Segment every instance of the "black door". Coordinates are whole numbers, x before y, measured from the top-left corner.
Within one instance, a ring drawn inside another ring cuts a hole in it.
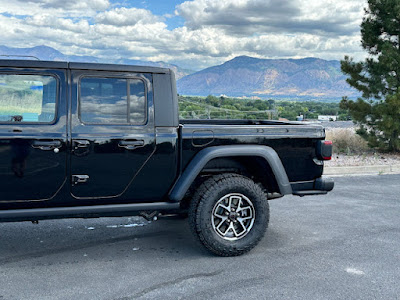
[[[47,71],[39,72],[26,70],[19,72],[14,69],[13,71],[0,71],[0,202],[16,202],[49,200],[56,195],[66,181],[66,137],[67,129],[66,122],[65,83],[65,71]]]
[[[72,72],[73,86],[73,94],[77,97],[72,102],[72,126],[71,130],[72,144],[71,167],[71,190],[74,197],[82,199],[121,198],[132,183],[138,173],[155,151],[155,137],[152,94],[151,89],[151,76],[142,74],[129,74],[82,71],[76,70]]]

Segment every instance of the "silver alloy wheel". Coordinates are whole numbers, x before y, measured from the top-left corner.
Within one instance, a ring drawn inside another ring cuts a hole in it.
[[[253,226],[255,218],[255,210],[251,200],[242,194],[238,193],[232,193],[224,196],[219,199],[214,206],[211,218],[213,228],[216,233],[225,240],[233,241],[241,239],[248,234]]]

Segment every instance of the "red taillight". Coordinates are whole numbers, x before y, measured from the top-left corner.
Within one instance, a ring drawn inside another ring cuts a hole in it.
[[[323,141],[323,145],[325,146],[323,150],[329,150],[327,151],[322,151],[323,157],[322,155],[323,160],[331,160],[332,156],[332,141],[328,140],[324,140],[326,141]],[[324,156],[325,155],[327,156]]]
[[[331,160],[332,154],[332,141],[326,140],[324,141],[319,141],[317,148],[317,155],[319,159],[326,160]]]

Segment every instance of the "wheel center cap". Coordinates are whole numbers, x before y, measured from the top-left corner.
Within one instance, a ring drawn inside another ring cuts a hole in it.
[[[231,221],[235,221],[237,218],[238,214],[236,212],[232,212],[228,215],[230,216],[228,217]]]

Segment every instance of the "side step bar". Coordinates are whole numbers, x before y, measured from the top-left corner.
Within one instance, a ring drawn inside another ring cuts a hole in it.
[[[146,211],[162,211],[179,210],[181,204],[177,203],[159,202],[157,203],[144,203],[124,204],[102,205],[87,206],[65,207],[43,208],[21,209],[17,209],[0,211],[0,222],[29,221],[34,221],[48,219],[79,218],[117,217],[137,215],[141,212]]]

